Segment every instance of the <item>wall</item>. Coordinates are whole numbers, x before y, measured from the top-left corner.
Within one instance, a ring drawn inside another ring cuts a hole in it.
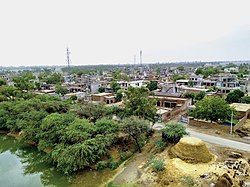
[[[209,129],[210,128],[215,128],[222,131],[227,133],[230,132],[230,126],[223,125],[216,123],[212,123],[205,121],[201,120],[197,120],[191,119],[189,121],[189,125],[199,127],[204,127]]]
[[[239,128],[244,124],[247,119],[247,115],[244,116],[244,117],[240,119],[238,123],[233,127],[233,131],[237,130]]]

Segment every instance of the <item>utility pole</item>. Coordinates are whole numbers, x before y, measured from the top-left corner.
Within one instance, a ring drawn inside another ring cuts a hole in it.
[[[232,110],[231,117],[231,121],[230,134],[234,133],[233,132],[233,112]]]

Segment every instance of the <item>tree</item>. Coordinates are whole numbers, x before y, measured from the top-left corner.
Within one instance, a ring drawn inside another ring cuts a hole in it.
[[[186,76],[184,75],[175,74],[176,75],[173,75],[172,79],[175,83],[177,80],[183,79],[186,79]]]
[[[41,131],[39,135],[39,146],[38,144],[39,149],[43,150],[47,148],[51,148],[55,147],[59,142],[60,144],[60,140],[64,133],[65,129],[69,124],[75,120],[74,116],[69,114],[62,114],[54,113],[47,116],[43,120],[41,126]]]
[[[99,87],[98,90],[99,93],[101,93],[105,92],[105,88],[103,87]]]
[[[1,78],[0,79],[0,86],[5,85],[7,84],[6,80]]]
[[[203,75],[204,77],[205,78],[211,75],[213,75],[219,73],[219,70],[216,68],[210,67],[206,67],[208,68],[198,68],[195,73],[197,75]]]
[[[157,88],[157,81],[151,81],[147,84],[147,88],[151,91],[158,89]]]
[[[176,143],[185,135],[187,135],[186,129],[183,124],[176,122],[172,122],[167,124],[166,125],[162,130],[162,138],[166,141],[170,142],[171,143]]]
[[[193,105],[194,101],[196,95],[193,93],[185,93],[184,96],[186,98],[190,98]]]
[[[250,104],[250,96],[245,96],[241,98],[240,102],[248,104]]]
[[[121,88],[117,82],[116,81],[112,81],[110,85],[113,90],[115,93],[120,89],[121,89]]]
[[[44,72],[39,75],[39,80],[47,83],[48,84],[61,84],[63,80],[62,74],[58,73]]]
[[[206,95],[204,91],[202,91],[200,92],[195,95],[195,99],[198,101],[203,99],[205,96]]]
[[[121,89],[116,92],[116,96],[115,97],[116,101],[121,101],[123,96],[123,94],[121,93],[123,93]]]
[[[184,66],[180,66],[176,68],[180,71],[184,71],[185,70]]]
[[[228,94],[226,100],[228,103],[239,103],[241,99],[244,95],[244,91],[243,93],[242,91],[238,89],[233,91],[229,93]]]
[[[64,95],[68,93],[68,89],[64,86],[57,84],[59,85],[56,85],[55,89],[55,93],[59,94]]]
[[[81,105],[76,105],[74,109],[72,110],[81,118],[85,118],[91,121],[92,122],[94,122],[99,119],[107,115],[108,110],[107,107],[104,106],[104,104],[85,103],[84,103],[79,104]]]
[[[155,100],[153,99],[149,99],[150,92],[147,88],[143,87],[139,88],[129,87],[126,93],[125,101],[124,102],[125,106],[125,110],[127,111],[129,115],[133,115],[138,116],[151,121],[154,121],[154,119],[156,112],[156,107]]]
[[[216,121],[221,120],[223,121],[230,118],[232,112],[235,112],[235,110],[229,106],[226,101],[222,98],[215,96],[209,96],[211,97],[206,97],[199,101],[195,104],[195,109],[192,110],[190,114],[194,117],[200,119],[211,120],[211,122],[213,121],[218,122]]]
[[[148,130],[149,128],[149,121],[141,119],[137,118],[139,117],[132,116],[131,117],[125,118],[122,122],[122,128],[121,126],[122,131],[130,136],[135,142],[139,151],[140,153],[141,151],[141,147],[140,143],[139,143],[142,138]]]
[[[21,90],[27,90],[27,91],[31,90],[35,88],[35,83],[32,81],[35,79],[35,75],[34,77],[33,73],[29,72],[27,73],[25,73],[20,76],[16,77],[13,78],[13,80],[15,84],[15,86]]]

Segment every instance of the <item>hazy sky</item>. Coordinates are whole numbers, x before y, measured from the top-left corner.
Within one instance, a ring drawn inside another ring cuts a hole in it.
[[[1,0],[0,5],[0,66],[21,65],[60,65],[65,64],[65,48],[69,45],[73,65],[120,63],[133,63],[133,57],[136,53],[138,60],[139,50],[143,50],[144,60],[148,62],[179,61],[187,61],[200,60],[204,61],[219,60],[245,60],[250,59],[250,0],[242,0],[87,0]]]

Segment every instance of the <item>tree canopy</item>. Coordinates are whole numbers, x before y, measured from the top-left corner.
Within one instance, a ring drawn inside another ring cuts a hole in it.
[[[226,100],[228,103],[238,103],[240,102],[242,97],[244,96],[244,92],[242,92],[242,91],[238,89],[233,91],[229,93],[228,94]]]
[[[125,106],[125,108],[128,114],[129,115],[133,115],[138,116],[151,121],[154,121],[154,119],[156,112],[156,107],[155,100],[153,99],[149,99],[150,92],[147,88],[143,87],[139,88],[129,87],[126,93],[125,102],[124,100]]]
[[[123,132],[129,135],[136,143],[137,147],[139,151],[140,152],[141,152],[141,148],[140,141],[148,130],[149,128],[149,121],[141,119],[137,118],[139,117],[132,116],[130,117],[123,119],[122,123],[122,127],[121,127]]]
[[[215,96],[208,96],[210,97],[206,97],[199,101],[195,104],[195,109],[192,110],[191,115],[192,116],[196,118],[201,119],[210,120],[216,122],[219,120],[223,121],[230,118],[232,112],[235,112],[235,110],[228,105],[226,101],[222,98]]]
[[[151,91],[158,89],[157,88],[157,83],[158,85],[157,81],[151,81],[147,84],[147,88]]]

